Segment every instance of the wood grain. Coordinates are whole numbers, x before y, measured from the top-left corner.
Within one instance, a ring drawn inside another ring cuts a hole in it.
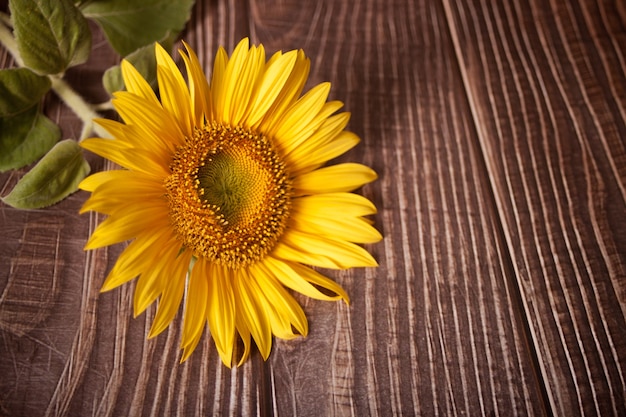
[[[626,407],[624,376],[626,355],[626,183],[626,8],[619,2],[572,1],[468,2],[414,0],[294,1],[198,0],[183,37],[194,47],[208,74],[218,45],[230,51],[244,35],[264,44],[267,52],[303,48],[312,61],[309,86],[331,80],[331,98],[343,101],[352,115],[349,127],[362,138],[361,144],[342,159],[372,165],[381,178],[361,191],[380,208],[374,220],[386,239],[368,247],[380,263],[380,268],[326,272],[350,292],[350,306],[299,298],[310,321],[308,338],[276,342],[267,363],[257,353],[241,368],[224,368],[211,341],[206,336],[188,361],[179,365],[181,313],[167,331],[153,339],[146,339],[154,308],[137,318],[132,318],[133,283],[102,295],[98,290],[124,245],[85,254],[81,249],[101,216],[76,214],[87,194],[80,192],[47,210],[21,211],[0,207],[0,416],[337,415],[625,415]],[[93,103],[106,100],[98,75],[119,60],[97,32],[91,61],[68,72],[69,82]],[[62,126],[65,137],[77,137],[82,126],[53,96],[45,102],[45,112]],[[4,196],[26,170],[0,175],[0,193]],[[100,159],[89,155],[94,171],[113,168]],[[0,52],[1,68],[13,65],[6,53]]]
[[[624,38],[626,28],[623,11],[617,2],[518,2],[495,5],[485,2],[458,4],[447,1],[446,7],[463,77],[495,195],[533,338],[533,343],[540,357],[542,376],[547,385],[551,409],[558,415],[621,415],[626,413],[624,374],[626,370],[626,329],[624,315],[626,274],[626,235],[624,182],[626,178],[624,68]]]
[[[277,21],[276,16],[286,15],[294,3],[252,15],[257,35],[269,27],[284,35],[279,37],[280,43],[301,44],[314,38],[312,57],[325,56],[312,71],[313,79],[331,79],[334,96],[344,99],[353,116],[350,126],[364,139],[361,148],[350,156],[368,163],[380,173],[381,179],[364,191],[381,209],[376,220],[387,239],[372,248],[382,266],[376,271],[349,271],[344,280],[354,301],[350,309],[338,307],[336,319],[327,317],[328,305],[309,303],[313,330],[310,338],[296,355],[281,342],[271,358],[274,379],[281,381],[280,390],[296,394],[279,397],[274,410],[287,415],[401,415],[418,411],[426,415],[484,415],[519,410],[526,414],[542,414],[541,399],[507,281],[508,267],[494,223],[498,219],[490,198],[486,173],[474,146],[470,115],[442,8],[431,3],[357,1],[349,3],[320,1],[314,13],[301,13],[296,19]]]

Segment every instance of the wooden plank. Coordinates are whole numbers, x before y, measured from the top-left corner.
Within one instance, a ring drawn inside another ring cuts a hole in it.
[[[311,321],[311,335],[304,341],[278,342],[269,362],[275,415],[474,415],[507,414],[540,415],[544,413],[540,385],[533,374],[531,352],[527,351],[514,290],[509,286],[514,276],[499,229],[497,217],[452,44],[441,5],[425,1],[317,1],[306,7],[303,2],[287,1],[271,6],[251,6],[251,33],[269,49],[303,47],[312,58],[312,81],[331,80],[333,97],[344,101],[353,118],[349,126],[364,140],[346,159],[363,161],[379,171],[380,180],[362,190],[381,209],[375,220],[386,240],[370,248],[381,264],[380,269],[330,273],[347,288],[352,298],[351,307],[308,301],[304,304]]]
[[[548,388],[550,407],[556,415],[625,415],[626,411],[624,375],[626,371],[626,225],[624,221],[626,169],[626,85],[624,52],[626,48],[626,15],[623,3],[586,1],[456,2],[444,0],[445,7],[485,160],[495,192],[498,207],[532,333],[532,341],[540,358],[541,372]]]
[[[625,47],[623,6],[603,3],[500,5],[496,8],[476,2],[466,5],[420,1],[320,1],[308,3],[285,0],[274,4],[199,0],[185,35],[209,70],[217,44],[231,48],[243,35],[264,43],[268,51],[303,48],[312,59],[311,84],[331,80],[333,98],[343,100],[353,116],[350,126],[364,141],[346,159],[366,162],[381,174],[380,180],[362,190],[381,209],[375,220],[387,238],[370,248],[382,264],[379,269],[329,273],[347,288],[353,299],[351,307],[302,299],[312,329],[308,339],[277,343],[267,364],[256,353],[241,369],[224,369],[207,337],[188,362],[178,365],[179,325],[154,340],[144,340],[154,309],[136,319],[131,319],[132,285],[101,295],[97,290],[121,248],[84,254],[81,249],[89,233],[101,218],[75,214],[86,195],[78,194],[50,210],[22,212],[0,207],[0,230],[5,238],[0,246],[0,415],[174,415],[203,414],[268,415],[421,414],[425,415],[554,414],[618,414],[624,411],[624,256],[624,164]],[[116,61],[114,55],[96,40],[97,52],[87,66],[73,70],[68,76],[94,102],[103,99],[96,74]],[[66,137],[76,137],[81,128],[63,107],[50,100],[45,111],[62,124]],[[3,196],[16,179],[14,173],[0,176]],[[105,168],[100,160],[93,160],[95,169]]]

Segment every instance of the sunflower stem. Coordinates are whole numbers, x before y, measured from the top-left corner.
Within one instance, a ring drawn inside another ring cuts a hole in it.
[[[98,111],[102,111],[115,110],[115,108],[113,105],[111,100],[108,100],[108,101],[96,104],[92,106],[94,110]]]
[[[81,120],[84,124],[79,141],[81,141],[89,136],[92,132],[102,137],[110,137],[108,133],[98,125],[93,122],[93,118],[99,118],[102,116],[94,110],[94,106],[87,103],[76,91],[72,89],[70,85],[61,78],[57,76],[49,76],[52,83],[52,89],[57,95]]]
[[[6,25],[7,27],[12,28],[13,26],[10,15],[6,13],[2,12],[0,12],[0,21]]]
[[[10,18],[2,12],[2,16],[0,19],[0,43],[13,57],[18,66],[23,67],[23,61],[20,55],[18,48],[17,43],[10,30],[5,19],[9,19],[10,24]]]

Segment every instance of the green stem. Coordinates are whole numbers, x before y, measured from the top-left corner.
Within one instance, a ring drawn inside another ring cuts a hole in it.
[[[23,62],[18,49],[17,43],[10,30],[5,26],[4,22],[0,24],[0,44],[12,55],[18,66],[23,67]]]
[[[93,109],[97,111],[102,111],[115,110],[115,108],[113,105],[111,100],[109,100],[107,101],[102,103],[96,104],[93,105]]]
[[[7,27],[12,28],[12,23],[11,19],[9,15],[3,12],[0,12],[0,21],[6,25]]]
[[[111,137],[102,127],[92,122],[94,118],[101,118],[101,116],[95,111],[91,105],[85,102],[83,98],[72,89],[71,86],[62,79],[54,76],[49,76],[52,83],[52,89],[63,101],[81,120],[84,124],[83,130],[79,139],[80,142],[93,132],[102,137]]]

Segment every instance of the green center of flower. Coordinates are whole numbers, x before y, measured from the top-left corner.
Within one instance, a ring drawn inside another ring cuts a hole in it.
[[[183,245],[192,250],[196,256],[203,256],[217,263],[238,268],[260,260],[272,249],[284,231],[289,213],[291,187],[284,164],[265,137],[241,128],[214,124],[197,130],[175,154],[171,168],[171,174],[165,181],[171,221]]]
[[[208,158],[198,171],[198,176],[200,193],[203,199],[212,206],[219,207],[219,211],[228,224],[236,224],[249,217],[251,211],[263,204],[263,193],[268,180],[265,170],[244,152],[237,152],[239,149],[230,149]]]

